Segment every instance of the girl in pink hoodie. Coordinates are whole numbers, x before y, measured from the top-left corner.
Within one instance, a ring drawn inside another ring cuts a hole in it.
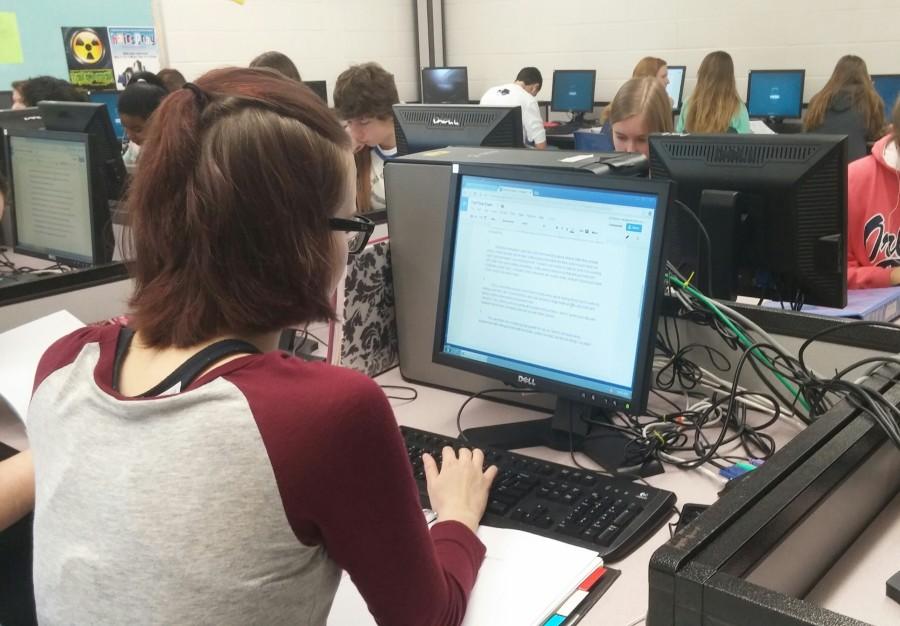
[[[848,288],[855,289],[900,285],[900,151],[900,99],[892,112],[893,131],[874,145],[870,155],[849,164],[848,177]]]

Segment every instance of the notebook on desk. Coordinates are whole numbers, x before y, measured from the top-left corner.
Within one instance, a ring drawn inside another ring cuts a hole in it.
[[[463,626],[541,626],[546,623],[557,624],[574,624],[589,602],[576,609],[575,604],[583,595],[575,594],[571,608],[564,605],[584,581],[602,565],[602,561],[595,552],[521,531],[481,526],[477,534],[488,550],[468,603]],[[366,626],[376,624],[365,603],[345,571],[327,621],[328,626]],[[604,582],[592,581],[591,594],[601,595],[618,573],[605,567]],[[566,613],[561,621],[555,617],[560,609]]]

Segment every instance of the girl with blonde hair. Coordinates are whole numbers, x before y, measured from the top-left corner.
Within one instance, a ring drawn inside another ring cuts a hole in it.
[[[656,57],[648,56],[641,59],[634,68],[632,78],[638,78],[649,77],[656,78],[661,84],[663,88],[667,87],[669,83],[667,62],[663,59]]]
[[[746,107],[739,97],[736,85],[733,60],[727,52],[715,51],[705,57],[699,68],[697,84],[691,96],[683,106],[676,127],[677,132],[702,133],[723,133],[727,132],[750,133],[749,117]]]
[[[630,79],[620,88],[613,100],[604,112],[611,134],[615,151],[640,153],[649,156],[649,145],[648,141],[650,133],[672,132],[673,126],[671,103],[665,90],[655,76]]]
[[[866,156],[866,141],[874,141],[884,133],[884,104],[874,88],[864,60],[856,55],[845,55],[838,61],[830,78],[822,90],[811,98],[804,122],[804,131],[835,134],[846,134],[848,138],[848,153],[851,161]]]

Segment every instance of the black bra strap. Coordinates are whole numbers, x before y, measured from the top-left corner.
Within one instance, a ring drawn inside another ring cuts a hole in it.
[[[149,390],[137,396],[142,398],[158,396],[180,383],[180,389],[184,390],[204,371],[216,362],[228,356],[236,354],[256,354],[260,353],[259,349],[251,343],[241,340],[233,339],[226,339],[207,346],[189,358],[159,383]],[[121,367],[134,335],[134,331],[128,327],[121,329],[117,343],[113,375],[113,388],[118,392]]]

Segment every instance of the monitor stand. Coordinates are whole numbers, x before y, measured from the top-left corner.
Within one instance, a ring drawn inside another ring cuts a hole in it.
[[[605,428],[603,424],[612,425],[607,413],[600,408],[558,397],[554,416],[542,419],[466,429],[462,432],[467,441],[478,447],[492,447],[508,450],[545,446],[556,450],[581,452],[612,474],[619,474],[626,478],[635,476],[648,477],[664,472],[661,462],[654,460],[642,463],[632,437],[611,428]]]

